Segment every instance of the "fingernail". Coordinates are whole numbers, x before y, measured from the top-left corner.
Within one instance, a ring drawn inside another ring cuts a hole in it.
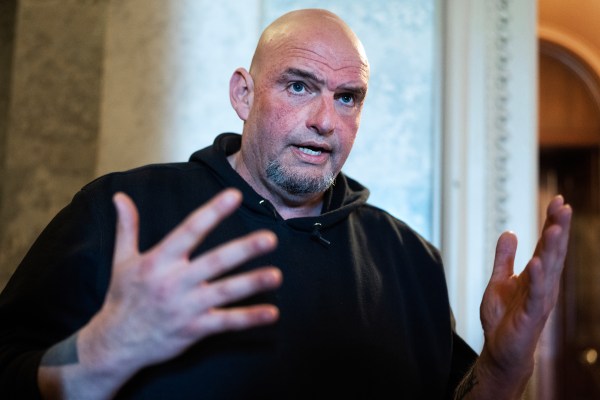
[[[273,284],[279,284],[282,280],[282,276],[281,271],[277,269],[274,269],[264,276],[266,283]]]
[[[239,200],[241,196],[239,192],[233,190],[229,190],[224,193],[222,200],[224,204],[228,206],[231,205],[236,204]]]
[[[279,315],[278,309],[274,307],[272,309],[264,310],[261,314],[261,318],[265,321],[273,321],[277,319]]]
[[[258,244],[261,249],[269,249],[273,247],[276,244],[277,238],[274,233],[270,232],[265,232],[264,234],[259,237]]]

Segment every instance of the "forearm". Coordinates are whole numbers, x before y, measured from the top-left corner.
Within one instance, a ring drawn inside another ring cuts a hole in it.
[[[84,400],[107,399],[112,398],[123,384],[135,373],[135,369],[119,358],[119,354],[111,351],[103,351],[101,341],[94,337],[85,328],[53,346],[46,352],[41,361],[37,376],[39,389],[44,399],[80,399]]]
[[[484,356],[479,358],[460,383],[455,392],[454,400],[467,400],[471,399],[484,400],[517,400],[522,398],[532,373],[533,368],[528,366],[522,367],[516,366],[509,371],[503,371],[492,366]]]

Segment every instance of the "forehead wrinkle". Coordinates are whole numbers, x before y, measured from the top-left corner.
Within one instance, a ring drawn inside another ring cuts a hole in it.
[[[282,79],[287,79],[295,77],[299,77],[309,79],[320,84],[327,84],[327,79],[320,77],[318,72],[313,72],[313,69],[309,70],[304,69],[301,67],[290,67],[283,71],[281,75]],[[358,87],[350,83],[344,83],[339,86],[344,87],[353,88]],[[350,68],[356,68],[354,67],[341,67],[338,69],[334,71]]]
[[[287,80],[285,79],[290,79],[294,77],[300,77],[308,79],[320,84],[325,84],[325,80],[318,77],[315,73],[298,68],[287,68],[282,74],[282,79]]]
[[[300,47],[290,47],[290,55],[301,58],[307,59],[312,61],[319,62],[323,64],[329,68],[334,71],[339,71],[346,68],[355,68],[366,69],[368,64],[362,59],[358,58],[359,62],[357,63],[357,58],[353,57],[344,58],[337,60],[338,58],[322,56],[319,52],[312,50]],[[334,65],[330,64],[330,60],[336,60],[338,65]],[[343,65],[348,63],[349,64],[360,64],[358,65]],[[317,59],[309,56],[314,55]],[[305,55],[304,53],[309,53],[309,55]]]

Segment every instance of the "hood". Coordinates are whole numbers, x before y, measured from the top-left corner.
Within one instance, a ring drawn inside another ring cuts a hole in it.
[[[230,165],[226,157],[238,151],[241,145],[241,135],[234,133],[221,133],[215,140],[212,146],[207,147],[192,154],[189,162],[198,162],[204,164],[209,168],[213,170],[216,177],[225,187],[235,187],[241,190],[243,194],[243,207],[268,218],[282,219],[270,202],[260,196]],[[325,230],[335,224],[348,217],[350,213],[366,203],[369,195],[369,190],[359,183],[340,172],[336,178],[334,184],[325,194],[321,215],[314,217],[291,218],[285,221],[290,227],[304,231]]]

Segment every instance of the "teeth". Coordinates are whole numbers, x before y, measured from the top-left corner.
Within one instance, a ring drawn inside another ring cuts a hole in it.
[[[310,155],[316,156],[321,154],[321,151],[317,151],[304,147],[300,147],[299,149],[304,153]]]

